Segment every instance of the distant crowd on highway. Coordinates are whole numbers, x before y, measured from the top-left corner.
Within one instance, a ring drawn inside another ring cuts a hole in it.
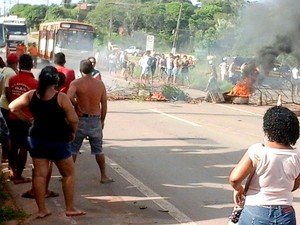
[[[187,82],[189,85],[189,76],[188,78],[189,71],[195,67],[195,60],[190,56],[170,53],[167,55],[149,51],[145,51],[139,59],[137,63],[140,67],[140,71],[139,80],[142,83],[151,83],[155,77],[167,83],[171,83],[175,84],[178,80],[180,78],[183,82]],[[120,51],[116,50],[109,52],[106,60],[108,64],[107,65],[108,70],[110,74],[116,74],[119,69],[121,70],[121,76],[127,78],[129,72],[129,76],[133,75],[136,64],[135,62],[129,60],[127,51]]]
[[[60,196],[48,188],[52,172],[53,163],[57,166],[61,175],[62,187],[66,207],[65,216],[77,216],[86,215],[84,211],[77,209],[74,205],[75,163],[84,139],[89,141],[91,148],[91,152],[94,156],[100,171],[99,183],[106,184],[114,182],[106,173],[104,152],[102,146],[102,132],[107,111],[107,99],[105,86],[101,79],[101,73],[95,69],[96,60],[93,56],[80,61],[80,68],[81,78],[75,79],[75,70],[65,67],[66,59],[65,54],[61,52],[54,54],[54,65],[45,66],[41,71],[37,80],[32,72],[36,62],[34,56],[35,51],[29,48],[29,53],[20,54],[20,52],[8,53],[5,61],[0,56],[0,108],[0,140],[2,147],[1,164],[7,164],[10,173],[9,178],[15,185],[31,182],[32,186],[30,190],[25,190],[21,197],[35,199],[38,209],[36,217],[41,219],[52,214],[47,208],[45,198]],[[31,178],[23,176],[23,171],[26,166],[28,151],[31,157],[33,165]]]

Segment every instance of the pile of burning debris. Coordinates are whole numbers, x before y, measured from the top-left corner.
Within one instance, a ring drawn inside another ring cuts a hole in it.
[[[224,97],[225,101],[229,103],[240,104],[248,104],[250,96],[254,93],[255,89],[255,83],[258,77],[259,73],[256,66],[254,61],[249,61],[248,63],[244,65],[243,69],[241,69],[242,75],[241,79],[239,80],[230,92],[225,94]]]
[[[129,100],[152,101],[160,101],[164,102],[169,101],[183,101],[192,103],[196,103],[201,101],[201,99],[193,99],[189,97],[190,96],[178,87],[173,85],[167,84],[156,86],[136,83],[130,88],[127,87],[122,89],[108,90],[107,92],[108,100],[114,101],[119,100]]]

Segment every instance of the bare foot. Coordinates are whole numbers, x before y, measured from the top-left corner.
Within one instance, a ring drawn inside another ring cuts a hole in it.
[[[36,217],[36,219],[42,219],[46,217],[51,215],[51,213],[49,212],[45,213],[39,213]]]
[[[78,210],[73,210],[75,211],[67,211],[65,212],[66,216],[71,217],[75,216],[79,216],[86,215],[86,212]]]

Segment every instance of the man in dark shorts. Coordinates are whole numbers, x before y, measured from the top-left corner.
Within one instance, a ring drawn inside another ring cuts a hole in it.
[[[12,113],[9,114],[10,120],[9,127],[11,142],[11,150],[9,154],[9,166],[12,173],[11,180],[16,184],[31,182],[31,179],[23,177],[22,175],[27,159],[28,145],[27,138],[29,129],[31,125],[31,122],[25,122],[19,119]],[[32,58],[29,54],[24,54],[20,56],[19,63],[19,73],[9,79],[9,92],[7,97],[9,102],[10,102],[17,98],[27,91],[37,88],[38,82],[34,77],[31,71],[33,67],[33,63]],[[32,118],[32,116],[27,106],[21,111],[29,117]]]
[[[96,160],[100,170],[101,175],[100,182],[103,184],[112,183],[114,180],[106,175],[105,161],[105,157],[102,148],[102,130],[104,126],[104,121],[106,116],[107,110],[107,101],[106,90],[104,84],[101,80],[94,79],[91,75],[93,70],[93,66],[89,60],[82,60],[80,63],[80,70],[82,77],[71,82],[68,93],[67,93],[72,102],[79,117],[79,123],[77,131],[75,137],[75,139],[72,143],[72,153],[74,161],[75,162],[80,149],[84,138],[88,137],[89,142],[91,147],[91,153],[95,155]]]

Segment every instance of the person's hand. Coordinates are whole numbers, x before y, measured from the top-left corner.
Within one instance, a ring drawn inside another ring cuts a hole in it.
[[[244,193],[244,189],[242,185],[238,191],[236,190],[235,189],[233,195],[234,203],[237,205],[243,207],[245,199]]]
[[[71,134],[70,132],[70,136],[69,140],[70,142],[74,141],[75,137],[75,133],[73,131]]]

